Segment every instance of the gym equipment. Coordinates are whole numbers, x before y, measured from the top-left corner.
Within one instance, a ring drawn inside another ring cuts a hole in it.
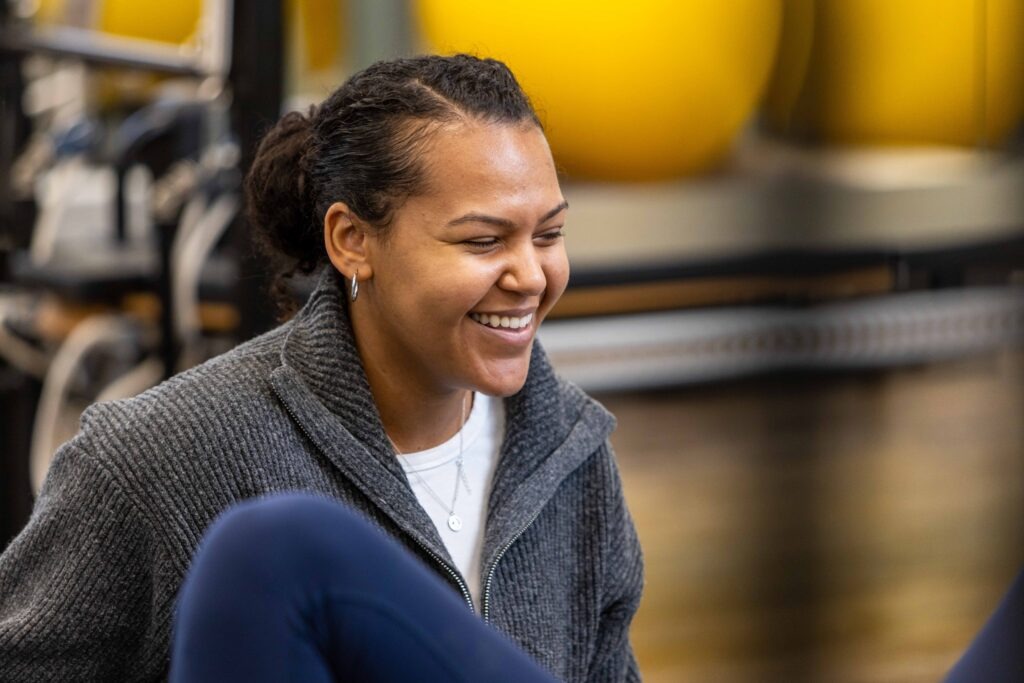
[[[723,162],[735,139],[757,105],[774,61],[784,3],[774,0],[697,0],[686,2],[643,0],[628,3],[576,0],[554,3],[530,0],[512,3],[483,3],[472,0],[419,0],[415,5],[429,49],[444,53],[463,51],[500,58],[515,72],[544,120],[556,161],[574,176],[603,180],[657,180],[706,171]]]
[[[232,64],[235,4],[248,4],[229,0],[202,0],[200,15],[189,25],[188,2],[184,14],[175,14],[180,3],[152,3],[168,10],[175,17],[169,33],[165,28],[139,28],[139,23],[146,24],[153,20],[132,13],[139,3],[126,0],[118,0],[107,9],[105,20],[109,22],[111,31],[103,32],[103,26],[96,27],[92,15],[79,16],[73,9],[89,8],[90,4],[74,3],[67,5],[70,15],[64,13],[65,4],[57,2],[41,4],[33,22],[7,20],[0,31],[0,44],[12,53],[46,54],[77,59],[93,65],[138,69],[157,74],[168,74],[221,79],[227,77]],[[180,37],[185,32],[188,45],[160,40],[168,36]],[[125,36],[126,32],[141,31],[141,35]],[[270,9],[278,9],[278,2],[268,3]]]
[[[764,103],[765,121],[770,129],[813,142],[865,145],[907,145],[930,144],[994,147],[1004,142],[1024,118],[1024,4],[1016,0],[810,0],[786,1],[779,61]]]
[[[81,385],[82,368],[100,352],[113,357],[118,372],[90,394],[101,400],[133,395],[205,357],[199,308],[200,284],[205,280],[206,295],[214,288],[220,300],[228,299],[236,272],[224,258],[211,270],[209,256],[238,212],[240,180],[237,147],[228,139],[205,141],[201,131],[215,127],[210,121],[227,116],[215,102],[160,101],[128,117],[117,130],[110,165],[116,170],[117,190],[111,193],[117,205],[115,229],[89,253],[28,264],[17,270],[21,284],[60,294],[64,300],[105,303],[115,309],[132,294],[158,294],[157,326],[130,310],[89,316],[73,327],[56,351],[45,374],[32,437],[31,470],[33,486],[39,488],[61,435],[59,427],[68,409],[78,409],[70,400],[76,381]],[[129,170],[141,164],[154,176],[151,206],[155,240],[130,243],[127,239],[124,182]],[[64,215],[69,212],[56,203],[44,204],[39,219],[44,223],[50,214]]]
[[[0,66],[18,68],[24,54],[56,57],[35,61],[25,90],[45,96],[29,98],[35,137],[11,166],[25,193],[35,195],[38,211],[27,248],[4,255],[4,278],[9,284],[0,295],[0,337],[7,366],[42,382],[29,457],[33,487],[38,490],[53,453],[85,403],[132,395],[234,343],[242,325],[235,304],[239,298],[238,253],[217,248],[240,212],[240,140],[248,144],[271,97],[275,116],[281,99],[277,85],[280,56],[235,59],[234,38],[249,44],[256,37],[248,20],[280,13],[278,2],[242,9],[236,22],[231,1],[205,0],[188,33],[136,32],[128,19],[141,5],[109,0],[95,18],[107,32],[88,30],[94,24],[57,26],[12,19],[0,22]],[[194,79],[147,90],[150,103],[138,109],[123,104],[96,112],[97,101],[90,94],[94,67],[128,67],[140,73],[184,76]],[[262,27],[259,35],[272,47],[279,30]],[[184,50],[159,40],[194,41],[196,50]],[[170,13],[192,10],[165,8]]]

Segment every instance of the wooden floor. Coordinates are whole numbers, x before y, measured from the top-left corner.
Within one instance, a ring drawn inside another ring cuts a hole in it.
[[[629,501],[645,551],[647,586],[632,638],[646,682],[655,683],[694,681],[937,681],[968,644],[1024,562],[1024,354],[1007,355],[884,373],[782,377],[653,393],[598,397],[619,417],[616,445]]]

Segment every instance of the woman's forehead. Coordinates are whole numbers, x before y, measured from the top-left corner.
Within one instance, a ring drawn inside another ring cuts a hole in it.
[[[424,181],[423,195],[445,203],[460,204],[466,201],[479,201],[494,197],[535,197],[539,201],[548,203],[546,210],[562,201],[557,174],[547,142],[541,130],[534,125],[477,123],[472,122],[443,127],[437,131],[423,153]]]

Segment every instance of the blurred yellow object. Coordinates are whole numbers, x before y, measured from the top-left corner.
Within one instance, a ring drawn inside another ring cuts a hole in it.
[[[301,38],[304,67],[315,72],[334,67],[344,46],[344,36],[341,30],[342,23],[341,19],[342,13],[346,11],[346,0],[289,0],[288,17],[301,27]]]
[[[65,24],[78,25],[78,22],[70,21],[67,15],[68,8],[65,5],[65,0],[40,0],[32,17],[35,22],[42,24]]]
[[[997,145],[1024,119],[1024,2],[1015,0],[791,0],[786,2],[781,54],[765,104],[766,120],[772,128],[814,140],[856,144],[916,144]]]
[[[34,19],[41,24],[54,24],[90,28],[114,35],[172,43],[183,43],[189,40],[196,31],[202,8],[202,0],[95,0],[91,2],[77,2],[70,0],[40,0]]]
[[[202,8],[202,0],[102,0],[99,4],[97,29],[110,34],[170,43],[183,43],[189,40],[196,31]]]
[[[630,2],[582,0],[542,1],[417,0],[416,6],[424,35],[431,49],[443,53],[463,51],[504,60],[517,75],[544,120],[557,162],[576,176],[610,180],[642,180],[666,178],[703,171],[726,157],[735,137],[758,103],[774,63],[782,16],[781,0],[636,0]]]

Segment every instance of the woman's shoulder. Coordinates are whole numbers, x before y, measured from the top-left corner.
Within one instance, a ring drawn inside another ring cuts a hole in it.
[[[175,376],[134,397],[94,404],[83,413],[77,438],[79,444],[97,457],[116,465],[139,464],[156,459],[166,459],[218,448],[261,426],[268,428],[280,411],[269,384],[269,375],[280,363],[280,347],[285,330],[280,327]]]

